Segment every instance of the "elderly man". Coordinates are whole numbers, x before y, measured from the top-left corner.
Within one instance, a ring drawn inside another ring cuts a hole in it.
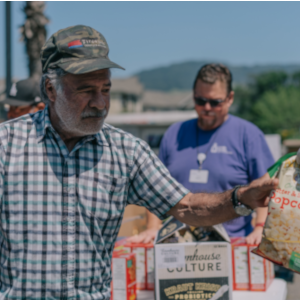
[[[277,186],[278,181],[263,178],[252,183],[246,187],[236,188],[220,194],[192,194],[172,178],[167,170],[144,142],[103,122],[109,111],[110,68],[121,68],[108,59],[108,46],[104,37],[93,28],[79,25],[61,30],[51,36],[43,48],[41,54],[44,75],[41,81],[42,99],[48,103],[45,110],[0,125],[0,146],[1,228],[1,297],[8,299],[110,299],[111,265],[112,252],[121,222],[125,205],[131,203],[145,206],[160,218],[172,215],[184,222],[195,226],[216,224],[235,218],[240,213],[247,213],[258,206],[267,206],[269,192]]]

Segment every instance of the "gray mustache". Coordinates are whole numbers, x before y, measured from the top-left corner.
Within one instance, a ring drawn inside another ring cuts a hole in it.
[[[107,114],[107,110],[105,109],[103,110],[94,110],[86,111],[82,112],[81,116],[82,118],[97,117],[105,117]]]

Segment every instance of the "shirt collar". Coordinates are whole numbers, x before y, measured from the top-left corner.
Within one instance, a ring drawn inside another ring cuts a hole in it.
[[[48,129],[54,132],[56,132],[52,125],[50,120],[49,113],[48,105],[47,105],[44,110],[40,111],[33,116],[33,122],[35,123],[37,135],[37,139],[38,143],[42,141],[44,138]],[[101,129],[99,133],[90,136],[86,136],[89,141],[94,140],[96,140],[99,145],[102,145],[109,146],[109,144],[102,130]]]

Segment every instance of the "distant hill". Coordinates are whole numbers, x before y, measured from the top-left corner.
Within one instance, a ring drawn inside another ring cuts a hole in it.
[[[209,62],[201,61],[190,61],[170,65],[142,71],[136,74],[135,74],[146,89],[163,91],[182,90],[190,90],[194,79],[200,67]],[[238,84],[244,85],[250,83],[252,76],[261,73],[271,71],[284,71],[290,74],[300,70],[300,64],[280,65],[259,65],[248,67],[250,66],[233,66],[226,64],[231,70],[233,77],[233,83],[237,85]]]

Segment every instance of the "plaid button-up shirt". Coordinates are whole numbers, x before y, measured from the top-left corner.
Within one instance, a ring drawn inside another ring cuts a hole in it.
[[[167,211],[189,192],[175,181],[164,166],[143,141],[105,123],[99,134],[83,137],[70,153],[51,124],[47,108],[33,115],[27,115],[0,125],[0,184],[1,206],[0,261],[0,299],[110,299],[111,263],[112,250],[120,227],[125,206],[130,203],[144,206],[159,217],[164,218]]]

